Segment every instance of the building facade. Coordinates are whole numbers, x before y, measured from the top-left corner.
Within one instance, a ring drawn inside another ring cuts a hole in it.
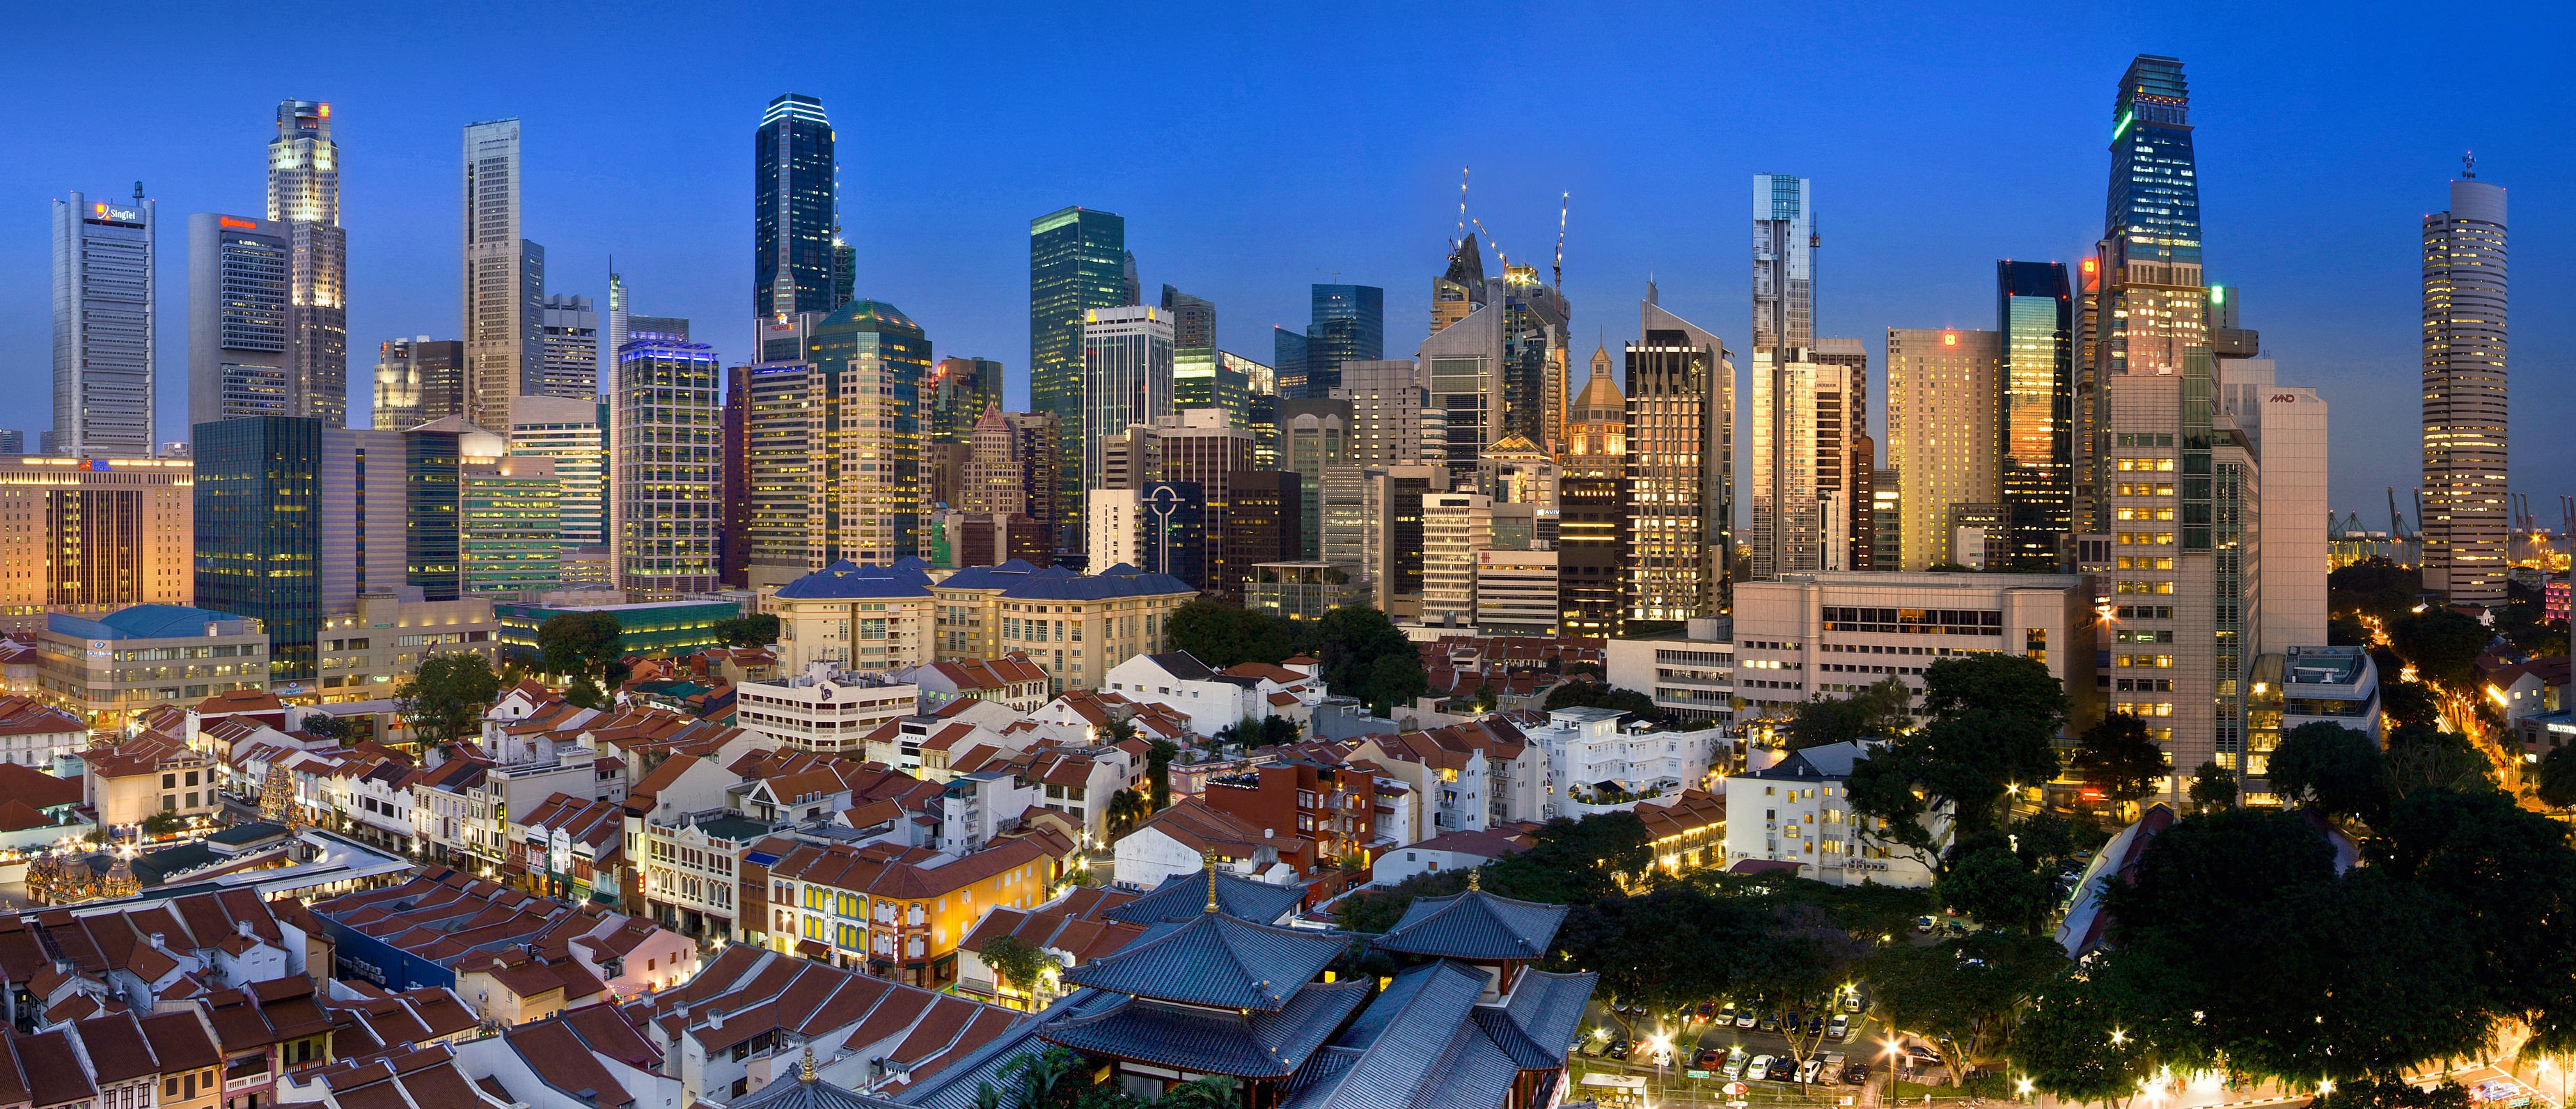
[[[194,602],[194,465],[190,460],[0,457],[0,632],[25,633],[42,630],[50,613],[96,618],[135,604],[190,606]]]
[[[1999,377],[2003,394],[1997,420],[1999,492],[2006,514],[2008,556],[2013,569],[2053,570],[2058,567],[2061,542],[2073,530],[2073,479],[2074,301],[2065,265],[2054,262],[2014,262],[1997,262]]]
[[[585,401],[594,400],[598,393],[597,376],[601,341],[597,314],[590,298],[563,294],[545,296],[538,313],[540,324],[540,358],[529,394]]]
[[[515,396],[531,392],[542,360],[543,249],[522,238],[520,121],[514,118],[467,125],[463,137],[463,332],[466,351],[466,417],[486,427],[506,427],[512,423],[509,408]]]
[[[96,619],[52,614],[34,638],[42,659],[38,698],[75,714],[96,733],[121,730],[143,711],[160,706],[195,702],[229,690],[266,690],[268,682],[267,637],[258,621],[186,606],[138,605]]]
[[[510,455],[551,458],[557,483],[556,512],[563,547],[591,547],[607,542],[605,526],[603,430],[608,423],[604,407],[593,398],[534,396],[516,402],[507,446]]]
[[[290,405],[285,414],[320,418],[330,427],[346,426],[347,368],[345,230],[339,226],[338,147],[331,135],[332,109],[328,103],[286,100],[276,110],[277,135],[269,142],[267,219],[284,225],[290,244],[288,323],[292,336],[288,366]],[[192,410],[191,422],[204,422]]]
[[[1081,339],[1082,490],[1113,488],[1108,479],[1105,441],[1139,425],[1150,425],[1172,413],[1172,328],[1170,318],[1157,306],[1094,308],[1084,315]],[[1143,474],[1130,472],[1131,481]]]
[[[1990,331],[1891,328],[1888,337],[1888,459],[1900,482],[1902,566],[1879,569],[1919,570],[1951,561],[1949,515],[1953,505],[1999,503],[2004,456],[1999,424],[2004,387],[2002,335]]]
[[[76,192],[54,203],[53,453],[75,457],[153,458],[154,454],[157,203],[143,196],[139,181],[132,201],[92,200]]]
[[[2453,605],[2492,606],[2503,604],[2511,541],[2508,508],[2507,245],[2505,188],[2475,179],[2473,171],[2450,184],[2450,209],[2423,219],[2422,435],[2426,590],[2445,594]]]
[[[838,230],[835,133],[818,97],[787,92],[770,101],[755,137],[755,266],[753,276],[754,319],[767,320],[791,317],[802,312],[829,312],[840,306],[834,295],[838,284],[835,243]]]
[[[2061,683],[2073,707],[2070,720],[2086,721],[2101,708],[2095,675],[2093,579],[2085,575],[1979,575],[1949,573],[1847,572],[1789,575],[1764,583],[1739,583],[1733,629],[1735,692],[1755,716],[1783,717],[1794,705],[1817,697],[1844,698],[1893,675],[1915,690],[1917,715],[1925,668],[1940,658],[1990,654],[2021,655],[2042,663]]]
[[[409,339],[390,339],[381,344],[375,375],[372,426],[379,429],[398,430],[464,413],[464,344],[460,341],[435,341],[424,335]]]
[[[1848,446],[1845,438],[1850,371],[1846,367],[1810,361],[1804,348],[1753,353],[1749,557],[1744,580],[1764,580],[1781,573],[1848,569],[1851,509]]]
[[[1733,489],[1734,366],[1722,340],[1659,307],[1653,286],[1641,306],[1641,341],[1626,346],[1625,446],[1627,450],[1624,597],[1628,621],[1679,621],[1727,612],[1734,570]]]
[[[295,382],[295,332],[291,319],[293,250],[291,230],[282,223],[241,216],[199,212],[188,219],[188,395],[190,424],[250,416],[295,414],[299,382]]]
[[[1056,469],[1057,486],[1048,519],[1057,526],[1058,548],[1069,548],[1080,538],[1078,505],[1087,472],[1080,431],[1085,427],[1086,322],[1090,311],[1133,303],[1125,294],[1125,220],[1117,214],[1069,207],[1031,221],[1031,316],[1030,397],[1035,411],[1053,416],[1060,431]]]
[[[619,352],[616,388],[610,399],[613,418],[608,481],[613,503],[610,543],[616,547],[616,583],[635,601],[671,601],[706,593],[716,587],[722,472],[718,362],[712,347],[684,342],[634,340]]]

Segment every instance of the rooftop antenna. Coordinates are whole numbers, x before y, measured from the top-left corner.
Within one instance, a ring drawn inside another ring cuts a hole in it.
[[[2476,174],[2474,170],[2475,159],[2473,151],[2464,151],[2462,158],[2464,179],[2476,179]]]
[[[145,197],[143,182],[138,179],[134,185],[133,197],[137,202],[142,201]]]
[[[1560,222],[1560,232],[1556,248],[1554,264],[1554,284],[1560,292],[1562,287],[1562,260],[1567,214],[1570,204],[1570,191],[1561,195]]]
[[[1341,271],[1335,271],[1325,270],[1319,267],[1316,272],[1323,272],[1333,276],[1335,284],[1340,284],[1339,279],[1339,275]]]

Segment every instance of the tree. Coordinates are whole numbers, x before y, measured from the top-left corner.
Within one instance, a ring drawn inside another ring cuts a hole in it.
[[[2053,940],[2024,934],[1988,931],[1927,946],[1896,944],[1881,950],[1869,963],[1868,973],[1881,1014],[1890,1026],[1927,1037],[1940,1053],[1954,1084],[1963,1084],[1972,1063],[1991,1057],[2009,1036],[2020,1010],[2034,994],[2048,987],[2068,964]]]
[[[762,647],[777,643],[780,635],[780,622],[777,614],[761,613],[719,621],[710,629],[721,643],[736,647]]]
[[[2420,789],[2433,788],[2460,790],[2494,788],[2491,761],[2462,734],[2420,725],[2395,728],[2387,733],[2383,758],[2390,795],[2401,798]]]
[[[539,626],[537,637],[545,664],[553,672],[579,678],[597,678],[608,685],[616,685],[617,679],[611,672],[624,656],[621,627],[613,613],[595,612],[566,612],[550,617]]]
[[[420,741],[443,747],[477,731],[481,718],[501,692],[500,680],[481,653],[453,652],[425,657],[398,688],[394,707]]]
[[[1179,753],[1178,746],[1165,738],[1157,737],[1149,742],[1148,770],[1152,811],[1158,812],[1170,806],[1169,764]]]
[[[1892,735],[1912,726],[1909,711],[1912,689],[1899,677],[1891,676],[1845,698],[1828,698],[1819,693],[1813,700],[1797,705],[1788,726],[1790,750]]]
[[[2014,927],[2036,934],[2056,900],[2054,886],[2049,876],[2035,872],[2007,847],[1993,846],[1969,853],[1935,881],[1935,890],[1946,905],[1986,924]]]
[[[2553,808],[2565,809],[2576,805],[2576,752],[2576,748],[2562,746],[2553,749],[2541,761],[2536,795],[2545,804]]]
[[[1382,612],[1371,606],[1355,605],[1330,610],[1314,625],[1322,676],[1328,688],[1357,697],[1374,685],[1380,660],[1391,658],[1413,659],[1419,669],[1417,646]],[[1408,700],[1418,692],[1415,687],[1381,690],[1387,700]]]
[[[2127,712],[2111,712],[2086,730],[2070,758],[2070,768],[2117,806],[2140,800],[2154,791],[2154,782],[2172,774],[2173,766],[2142,719]]]
[[[2237,799],[2238,787],[2235,774],[2212,760],[2206,762],[2197,770],[2188,790],[2189,800],[2202,811],[2232,807]]]
[[[1254,611],[1199,598],[1180,606],[1165,619],[1165,640],[1170,650],[1185,651],[1212,668],[1223,669],[1247,662],[1278,663],[1297,653],[1300,632],[1293,622],[1265,612]]]
[[[2403,1078],[2385,1078],[2341,1083],[2329,1094],[2312,1099],[2306,1109],[2468,1109],[2471,1103],[2467,1090],[2448,1077],[2430,1089],[2419,1088]]]
[[[1462,870],[1428,871],[1410,876],[1392,885],[1356,891],[1334,903],[1336,926],[1347,933],[1381,934],[1392,928],[1415,899],[1426,896],[1446,896],[1462,892],[1466,886],[1466,872]]]
[[[1646,876],[1654,865],[1652,839],[1643,822],[1631,811],[1589,814],[1577,820],[1558,817],[1541,826],[1530,849],[1502,856],[1486,867],[1486,886],[1504,896],[1550,904],[1585,905],[1625,893],[1624,880]]]
[[[1558,672],[1563,676],[1587,675],[1606,681],[1606,671],[1600,663],[1585,661],[1563,663]]]
[[[1033,1008],[1041,1004],[1040,992],[1044,984],[1043,973],[1049,967],[1058,965],[1055,959],[1042,948],[1022,942],[1007,933],[988,939],[980,957],[1006,984],[1016,987],[1029,997]]]
[[[2429,688],[2420,682],[2396,679],[2397,668],[2382,665],[2381,670],[2381,698],[2385,725],[2437,727],[2441,719],[2438,700]]]
[[[339,718],[323,713],[306,713],[299,725],[298,729],[316,737],[338,741],[344,744],[366,737],[366,729],[356,720]]]
[[[2385,809],[2387,783],[2382,754],[2368,735],[2328,722],[2313,722],[2285,731],[2270,758],[2268,775],[2276,795],[2312,805],[2330,817],[2355,817],[2368,821]]]
[[[1392,706],[1409,703],[1429,689],[1428,680],[1417,655],[1409,654],[1379,656],[1369,664],[1365,677],[1350,694],[1373,707],[1381,717],[1387,716]]]
[[[147,816],[141,823],[143,830],[150,835],[162,835],[176,832],[185,827],[186,819],[174,811],[156,811]]]
[[[1122,837],[1151,813],[1147,798],[1133,789],[1120,789],[1112,795],[1106,813],[1111,838]]]
[[[1924,711],[1936,717],[1964,711],[1983,711],[2030,721],[2052,737],[2065,722],[2070,707],[2060,684],[2043,663],[2026,656],[1993,654],[1935,659],[1925,670]]]
[[[2570,850],[2568,827],[2494,790],[2424,789],[2397,801],[2368,847],[2372,870],[2425,887],[2459,910],[2457,936],[2475,958],[2476,977],[2487,988],[2486,1010],[2530,1027],[2534,1038],[2525,1051],[2559,1053],[2576,1050],[2576,1001],[2567,984],[2576,978],[2576,851]]]
[[[2016,1059],[2039,1090],[2065,1102],[2119,1106],[2128,1102],[2155,1068],[2154,1057],[2145,1040],[2132,1031],[2117,990],[2100,975],[2066,977],[2045,988],[2019,1023],[2014,1039]]]
[[[1628,713],[1637,718],[1650,721],[1663,719],[1664,713],[1646,694],[1579,679],[1562,681],[1551,689],[1543,704],[1545,710],[1575,707],[1606,708]]]
[[[2475,619],[2445,607],[2430,607],[2394,622],[2388,629],[2391,642],[2401,656],[2414,665],[2419,676],[2440,688],[2465,692],[2473,682],[2475,661],[2492,640],[2492,633]]]
[[[1473,705],[1478,712],[1491,712],[1498,703],[1498,692],[1492,682],[1488,680],[1480,684],[1473,697]]]

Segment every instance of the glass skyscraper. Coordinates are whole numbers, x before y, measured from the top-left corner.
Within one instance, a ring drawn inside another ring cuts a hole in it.
[[[157,203],[143,197],[139,181],[132,201],[92,200],[75,191],[54,204],[53,453],[78,457],[152,457],[154,445]]]
[[[804,312],[827,312],[836,307],[838,256],[834,132],[818,97],[787,92],[771,100],[755,138],[755,229],[754,312],[757,319],[776,320]]]
[[[1321,399],[1340,385],[1340,368],[1345,362],[1382,360],[1384,342],[1383,289],[1363,285],[1315,284],[1311,288],[1310,322],[1307,331],[1305,388],[1298,396]]]
[[[202,608],[261,620],[271,636],[269,681],[310,683],[317,678],[316,642],[322,615],[321,552],[324,523],[321,491],[322,425],[317,419],[271,416],[195,424],[193,431],[195,546],[195,603]],[[364,528],[347,529],[363,536]]]
[[[2113,106],[2105,229],[2094,258],[2085,261],[2084,298],[2074,340],[2080,359],[2077,405],[2086,424],[2076,444],[2077,499],[2089,533],[2109,532],[2108,453],[2104,439],[2109,421],[2100,396],[2107,378],[2131,374],[2174,375],[2181,373],[2186,348],[2207,345],[2206,292],[2203,286],[2201,220],[2187,85],[2179,59],[2139,54],[2123,76]]]
[[[717,585],[717,535],[722,517],[719,359],[712,348],[694,343],[634,338],[620,351],[611,400],[613,423],[608,486],[613,507],[612,542],[616,547],[616,585],[637,601],[677,600],[709,591]]]
[[[2073,301],[2066,268],[2062,263],[1998,261],[1998,325],[2003,355],[2000,484],[2005,507],[2009,557],[2016,570],[2053,571],[2058,565],[2059,537],[2069,532],[2073,523]]]
[[[325,102],[281,101],[276,113],[277,135],[268,145],[268,219],[284,223],[292,246],[290,325],[294,333],[289,372],[290,414],[318,416],[330,427],[345,427],[347,406],[346,265],[345,231],[338,223],[339,190],[336,142],[331,137],[331,106]]]
[[[1079,513],[1084,447],[1078,431],[1084,424],[1083,355],[1085,315],[1092,309],[1116,307],[1128,302],[1128,265],[1123,217],[1113,213],[1070,207],[1031,220],[1030,380],[1032,408],[1055,416],[1058,428],[1076,432],[1059,436],[1058,503],[1066,509],[1056,518],[1058,550],[1079,547],[1083,533]]]

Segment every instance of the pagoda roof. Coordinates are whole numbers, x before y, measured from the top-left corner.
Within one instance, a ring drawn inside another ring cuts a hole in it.
[[[1170,875],[1154,890],[1106,912],[1108,918],[1138,924],[1190,918],[1204,913],[1208,898],[1207,869]],[[1275,885],[1243,877],[1218,867],[1215,893],[1220,913],[1261,924],[1276,924],[1298,907],[1304,895],[1301,887]]]
[[[1106,1010],[1041,1025],[1037,1033],[1042,1039],[1088,1053],[1243,1078],[1287,1078],[1369,998],[1368,982],[1306,983],[1272,1011],[1228,1012],[1128,997]]]
[[[1187,920],[1159,922],[1124,949],[1063,972],[1062,979],[1072,984],[1184,1004],[1273,1012],[1281,1010],[1332,961],[1348,951],[1345,935],[1283,928],[1246,921],[1221,912],[1202,912]]]
[[[1416,898],[1393,928],[1372,942],[1381,950],[1482,962],[1541,959],[1567,912],[1566,907],[1504,898],[1476,889],[1446,897]]]
[[[734,1109],[883,1109],[891,1103],[875,1098],[870,1098],[816,1077],[807,1077],[801,1067],[812,1065],[811,1047],[799,1066],[775,1077],[756,1091],[733,1102]]]

